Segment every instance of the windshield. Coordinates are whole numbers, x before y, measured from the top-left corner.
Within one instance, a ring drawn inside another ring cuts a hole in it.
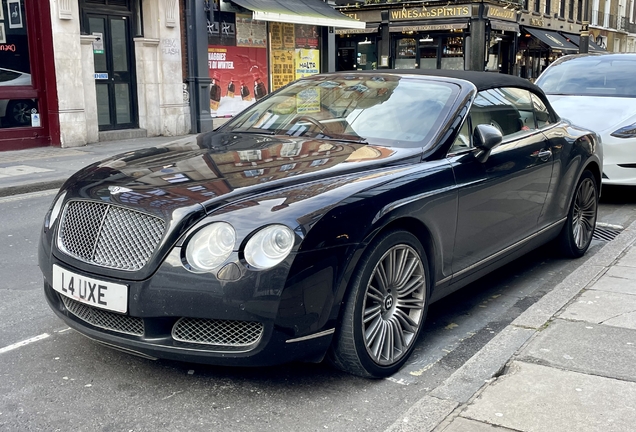
[[[432,80],[386,75],[356,74],[350,75],[319,76],[299,80],[262,100],[237,116],[223,129],[238,132],[252,132],[375,143],[384,145],[408,147],[421,146],[423,141],[430,139],[439,128],[459,90],[457,85]]]
[[[604,56],[595,56],[566,58],[548,68],[538,79],[536,83],[546,94],[608,96],[615,97],[636,97],[636,54],[631,60],[624,57]]]

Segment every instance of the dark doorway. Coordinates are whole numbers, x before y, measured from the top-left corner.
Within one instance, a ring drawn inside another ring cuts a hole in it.
[[[96,91],[99,131],[133,128],[138,127],[136,100],[132,37],[132,21],[130,16],[86,13],[86,28],[89,34],[95,35],[98,39],[93,47],[94,54]]]

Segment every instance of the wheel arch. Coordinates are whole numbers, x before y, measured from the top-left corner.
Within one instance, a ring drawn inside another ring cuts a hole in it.
[[[370,230],[364,242],[364,247],[356,253],[356,258],[352,259],[345,272],[349,277],[342,279],[337,298],[337,317],[338,323],[341,319],[344,308],[344,301],[350,289],[351,278],[355,273],[360,265],[361,258],[371,243],[385,233],[395,230],[401,230],[409,232],[419,240],[425,252],[429,269],[429,290],[428,294],[429,298],[435,285],[436,275],[436,269],[441,267],[441,263],[436,262],[438,256],[436,244],[432,233],[425,223],[413,217],[405,216],[390,221],[381,227],[374,230]]]

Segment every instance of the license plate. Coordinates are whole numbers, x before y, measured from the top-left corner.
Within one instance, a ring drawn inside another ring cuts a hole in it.
[[[62,268],[53,264],[53,281],[52,285],[53,289],[62,294],[79,302],[99,308],[123,313],[127,312],[128,286],[100,280],[80,275]]]

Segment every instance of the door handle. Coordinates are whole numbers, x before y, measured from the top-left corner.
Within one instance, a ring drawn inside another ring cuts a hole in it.
[[[544,161],[545,161],[551,157],[552,155],[552,153],[550,149],[546,150],[543,150],[538,153],[538,158]]]

